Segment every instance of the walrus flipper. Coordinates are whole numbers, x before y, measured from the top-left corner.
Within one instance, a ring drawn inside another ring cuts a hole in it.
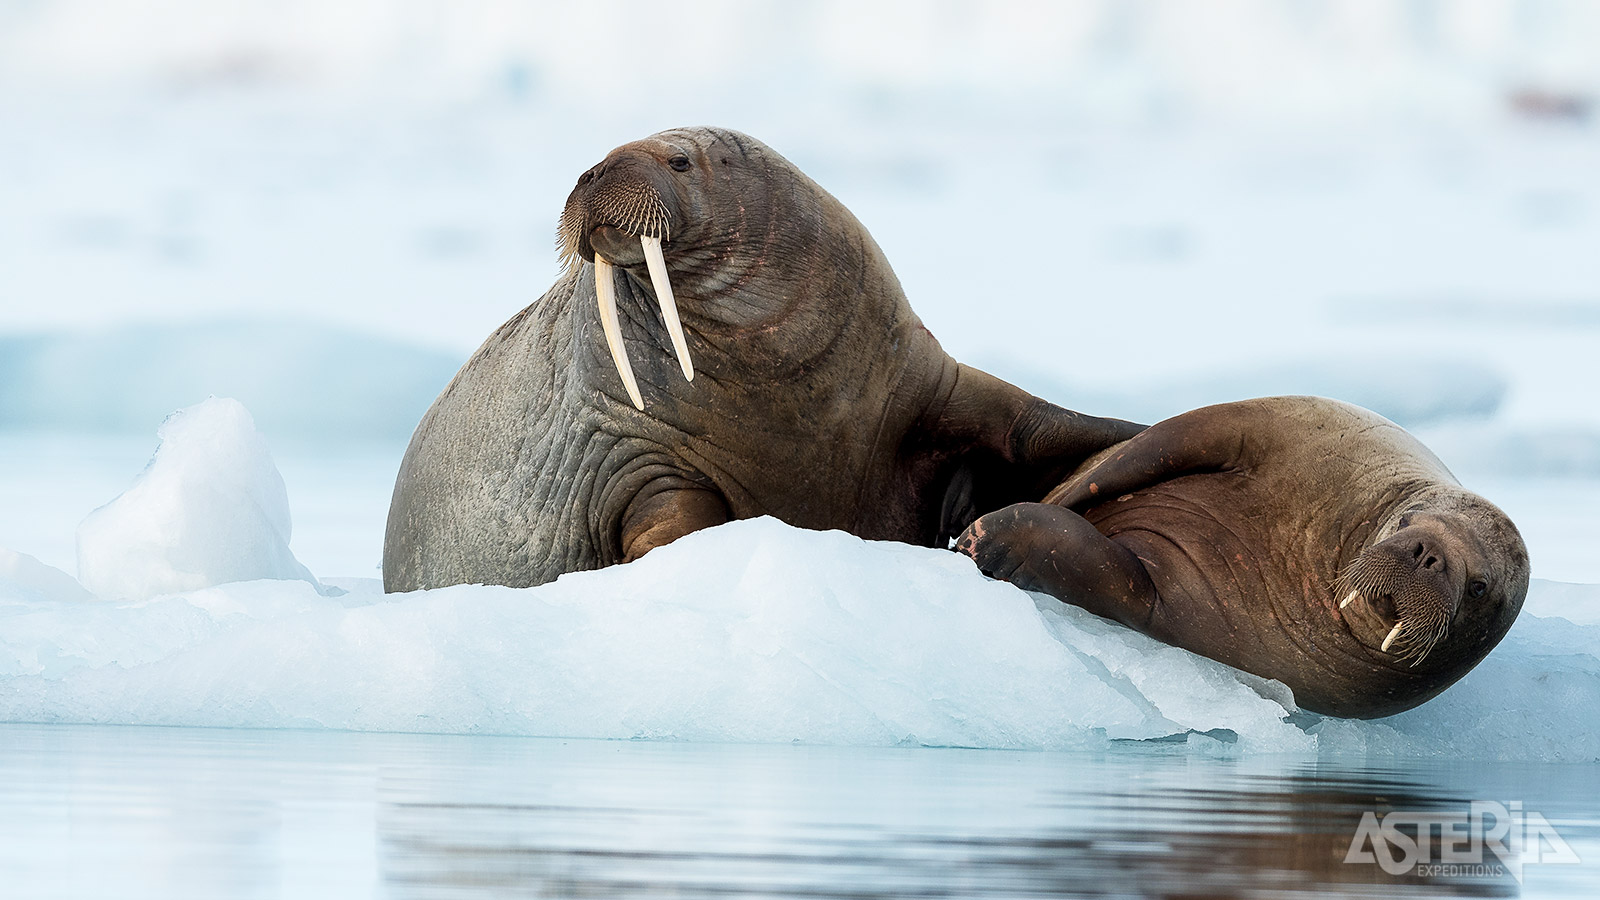
[[[693,532],[725,523],[731,519],[727,504],[720,494],[706,488],[673,486],[651,492],[641,492],[630,504],[621,521],[622,562],[636,560],[650,550]]]
[[[1142,432],[1146,426],[1126,421],[1085,415],[1056,406],[979,369],[957,363],[955,382],[934,429],[948,445],[957,449],[961,461],[945,495],[937,547],[959,534],[980,514],[1041,497],[1091,457]]]
[[[980,517],[957,541],[956,550],[973,558],[984,575],[1017,585],[1025,590],[1043,592],[1140,631],[1147,631],[1159,598],[1144,565],[1133,552],[1100,533],[1083,516],[1053,504],[1019,503]]]
[[[1246,418],[1238,408],[1260,401],[1232,404],[1231,416],[1223,414],[1215,407],[1203,408],[1160,422],[1091,461],[1045,497],[1045,502],[1081,512],[1094,504],[1185,475],[1240,470],[1248,467],[1261,448],[1252,445]]]
[[[973,558],[985,575],[1052,596],[1141,631],[1149,631],[1160,597],[1142,561],[1128,548],[1098,531],[1080,512],[1097,503],[1182,475],[1233,470],[1245,467],[1254,448],[1248,447],[1236,413],[1232,420],[1203,409],[1154,425],[1103,451],[1083,465],[1042,503],[1020,502],[979,517],[958,539],[955,549]]]

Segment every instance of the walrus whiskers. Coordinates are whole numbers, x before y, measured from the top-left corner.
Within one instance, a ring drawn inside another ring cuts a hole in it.
[[[603,331],[615,365],[632,402],[640,410],[644,410],[644,404],[621,337],[614,283],[614,267],[597,253],[594,262],[595,286]]]
[[[1410,576],[1401,562],[1387,555],[1363,554],[1345,568],[1335,582],[1335,592],[1345,594],[1339,605],[1340,610],[1359,599],[1389,597],[1395,605],[1396,622],[1381,644],[1380,651],[1387,653],[1398,644],[1395,654],[1415,665],[1422,661],[1448,630],[1447,606],[1428,592],[1403,583]]]
[[[1395,598],[1399,620],[1407,625],[1404,640],[1407,649],[1402,655],[1402,659],[1410,659],[1413,666],[1421,662],[1447,633],[1450,621],[1450,609],[1425,592],[1412,588],[1401,591]]]

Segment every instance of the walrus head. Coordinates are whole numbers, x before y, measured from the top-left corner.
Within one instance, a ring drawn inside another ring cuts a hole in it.
[[[558,229],[558,247],[564,266],[574,271],[591,262],[601,325],[614,363],[632,403],[642,411],[644,404],[622,335],[617,308],[619,278],[629,279],[622,287],[638,296],[647,290],[659,307],[662,324],[685,379],[692,381],[696,371],[679,305],[702,321],[749,326],[777,309],[762,309],[766,299],[751,289],[754,268],[770,269],[792,263],[797,255],[812,263],[816,253],[790,253],[783,241],[819,243],[803,207],[823,192],[771,150],[750,137],[724,129],[673,129],[617,148],[580,176],[567,200]],[[716,306],[731,293],[739,294],[735,301]],[[784,298],[774,295],[772,305],[782,307]]]
[[[1334,589],[1349,629],[1362,643],[1414,669],[1430,659],[1429,669],[1475,665],[1506,634],[1521,608],[1530,582],[1527,550],[1515,527],[1502,511],[1477,496],[1463,492],[1449,497],[1433,497],[1404,511],[1340,573]]]

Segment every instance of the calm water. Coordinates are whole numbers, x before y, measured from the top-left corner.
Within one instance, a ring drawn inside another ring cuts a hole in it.
[[[0,725],[0,872],[5,897],[989,897],[1314,895],[1323,896],[1596,896],[1600,883],[1600,766],[1198,758],[1178,745],[1138,745],[1098,754],[704,745],[345,733]],[[1582,864],[1536,864],[1525,848],[1522,885],[1507,873],[1389,875],[1373,863],[1343,863],[1364,812],[1406,811],[1463,817],[1471,801],[1522,802],[1524,811],[1541,813]]]

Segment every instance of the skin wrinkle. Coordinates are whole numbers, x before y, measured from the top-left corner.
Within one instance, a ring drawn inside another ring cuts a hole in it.
[[[596,480],[592,469],[587,469],[569,488],[558,481],[547,483],[546,492],[536,492],[533,498],[531,520],[554,510],[556,514],[555,527],[537,539],[539,559],[528,559],[528,563],[573,562],[573,556],[583,556],[579,551],[584,545],[573,540],[555,541],[557,535],[571,536],[589,531],[589,523],[580,521],[579,511],[587,498],[593,495]],[[569,454],[563,462],[568,465],[574,456],[580,459],[591,459],[598,453],[603,458],[608,455],[611,436],[598,432],[591,432],[578,450],[578,444],[568,444]],[[566,554],[559,554],[559,547],[573,548]]]
[[[600,565],[609,565],[621,561],[627,550],[620,543],[621,524],[631,504],[651,493],[650,486],[663,479],[685,479],[681,469],[674,465],[672,455],[664,449],[635,438],[616,442],[610,451],[604,467],[614,473],[603,485],[595,502],[587,505],[592,533],[591,539],[600,551]],[[651,448],[640,453],[640,445]]]
[[[679,451],[695,472],[699,473],[714,485],[728,498],[730,506],[747,507],[754,506],[757,492],[743,482],[738,474],[724,469],[716,464],[712,455],[700,452],[700,446],[712,446],[725,454],[733,452],[733,448],[722,447],[706,435],[692,439]]]
[[[1272,590],[1261,573],[1274,567],[1270,563],[1256,566],[1240,565],[1236,557],[1247,552],[1253,554],[1253,542],[1227,522],[1215,516],[1209,507],[1185,498],[1172,498],[1160,490],[1146,496],[1136,510],[1123,507],[1123,517],[1146,521],[1152,512],[1161,512],[1161,520],[1170,524],[1168,529],[1158,531],[1148,525],[1129,530],[1157,536],[1204,582],[1206,594],[1217,597],[1244,596],[1266,596],[1271,619],[1286,626],[1301,618],[1284,609],[1278,591]],[[1235,610],[1224,605],[1221,611],[1229,629],[1237,635],[1240,622],[1246,623],[1258,638],[1265,638],[1258,626],[1259,617],[1252,610]],[[1104,522],[1109,526],[1105,533],[1115,538],[1127,533],[1114,529],[1115,513]],[[1177,483],[1189,478],[1215,478],[1220,472],[1186,476],[1167,483],[1182,488]],[[1293,641],[1296,637],[1290,629],[1284,628],[1283,633]],[[1213,529],[1222,529],[1221,539],[1208,533]],[[1169,536],[1167,530],[1185,535],[1182,539]],[[1193,534],[1207,534],[1203,540],[1192,539]],[[1203,549],[1210,558],[1198,555]],[[1221,566],[1216,566],[1212,559],[1221,561]]]
[[[894,410],[892,402],[883,404],[873,432],[873,437],[867,452],[868,458],[877,458],[880,453],[887,449],[885,446],[889,420]],[[896,363],[892,374],[889,379],[891,385],[889,395],[893,399],[907,378],[908,360],[896,357]],[[869,484],[867,478],[862,477],[855,492],[855,505],[858,510],[867,509]]]
[[[1153,583],[1159,583],[1165,573],[1157,555],[1147,557],[1135,551],[1133,547],[1148,548],[1152,541],[1158,541],[1177,551],[1181,560],[1194,568],[1195,562],[1183,547],[1176,546],[1166,534],[1137,526],[1114,532],[1114,536],[1124,536],[1129,540],[1117,542],[1134,554],[1144,567]],[[1149,605],[1148,613],[1143,618],[1142,629],[1147,633],[1155,633],[1160,619],[1168,611],[1162,594],[1158,590]],[[1141,540],[1132,540],[1139,535],[1148,536]]]

